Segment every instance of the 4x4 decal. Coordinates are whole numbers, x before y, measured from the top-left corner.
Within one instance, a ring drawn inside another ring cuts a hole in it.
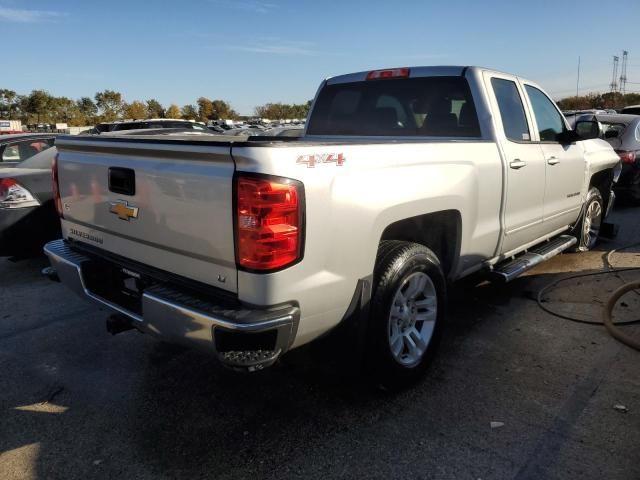
[[[323,163],[334,163],[338,166],[343,166],[346,160],[346,159],[343,153],[325,153],[321,154],[315,154],[301,155],[297,157],[296,164],[306,164],[308,168],[314,168],[316,164]]]

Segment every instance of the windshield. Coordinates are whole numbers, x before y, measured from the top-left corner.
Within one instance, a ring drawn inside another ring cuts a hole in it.
[[[423,77],[419,78],[401,78],[328,85],[323,88],[317,100],[309,122],[308,135],[414,136],[480,137],[480,131],[476,112],[467,81],[462,77]]]

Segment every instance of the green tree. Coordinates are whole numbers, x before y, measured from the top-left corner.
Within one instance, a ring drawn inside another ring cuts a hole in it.
[[[28,108],[28,95],[18,95],[15,102],[15,107],[17,112],[15,118],[20,119],[23,123],[27,124],[29,120],[29,113],[27,112]]]
[[[76,104],[80,114],[81,118],[81,126],[91,125],[96,123],[96,117],[98,110],[96,105],[91,98],[87,97],[82,97],[76,101]]]
[[[0,89],[0,118],[5,119],[13,119],[13,112],[18,109],[16,103],[17,99],[17,95],[15,91],[7,89]]]
[[[560,100],[557,103],[561,110],[607,109],[617,109],[626,106],[640,103],[640,94],[636,93],[628,93],[624,95],[619,92],[592,93],[586,95],[567,97]]]
[[[168,109],[167,109],[166,113],[166,117],[169,118],[174,119],[178,119],[181,117],[181,113],[180,109],[177,105],[173,104],[172,103]]]
[[[155,99],[150,99],[146,101],[147,118],[165,118],[165,112],[163,107],[160,102]]]
[[[143,102],[139,101],[134,101],[128,104],[125,104],[124,112],[125,118],[129,119],[133,119],[137,120],[147,118],[147,110],[146,106]]]
[[[34,90],[26,97],[25,112],[31,115],[35,115],[37,123],[40,123],[42,118],[46,115],[51,103],[52,98],[50,94],[43,90]]]
[[[236,119],[238,116],[237,112],[233,109],[229,103],[222,100],[214,100],[210,103],[212,104],[212,111],[210,119],[214,120],[225,119]]]
[[[198,108],[198,116],[201,121],[206,122],[212,118],[213,112],[213,105],[210,99],[205,97],[201,97],[197,100]]]
[[[81,125],[83,121],[81,113],[75,101],[66,97],[52,97],[49,106],[47,117],[48,123],[65,123],[77,126]]]
[[[123,112],[124,106],[122,95],[118,92],[110,90],[105,90],[102,92],[96,92],[95,97],[96,103],[100,111],[101,121],[112,121],[120,118]]]
[[[198,117],[198,110],[196,106],[194,105],[184,105],[181,109],[181,118],[188,120],[196,120]]]

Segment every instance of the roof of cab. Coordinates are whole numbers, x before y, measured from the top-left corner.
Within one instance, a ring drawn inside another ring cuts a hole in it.
[[[460,76],[465,75],[468,70],[492,72],[497,74],[518,77],[518,75],[503,72],[490,68],[470,65],[466,66],[458,65],[443,65],[439,66],[422,66],[402,67],[410,69],[409,78],[436,76]],[[328,85],[365,81],[368,75],[371,71],[388,70],[393,70],[401,67],[393,67],[386,69],[376,69],[346,74],[327,78],[326,81]]]

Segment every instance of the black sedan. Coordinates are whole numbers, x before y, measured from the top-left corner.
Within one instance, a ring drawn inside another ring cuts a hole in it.
[[[52,193],[51,164],[56,153],[56,147],[46,149],[13,167],[0,168],[0,256],[22,256],[39,253],[46,242],[61,237],[60,221],[55,209]]]

